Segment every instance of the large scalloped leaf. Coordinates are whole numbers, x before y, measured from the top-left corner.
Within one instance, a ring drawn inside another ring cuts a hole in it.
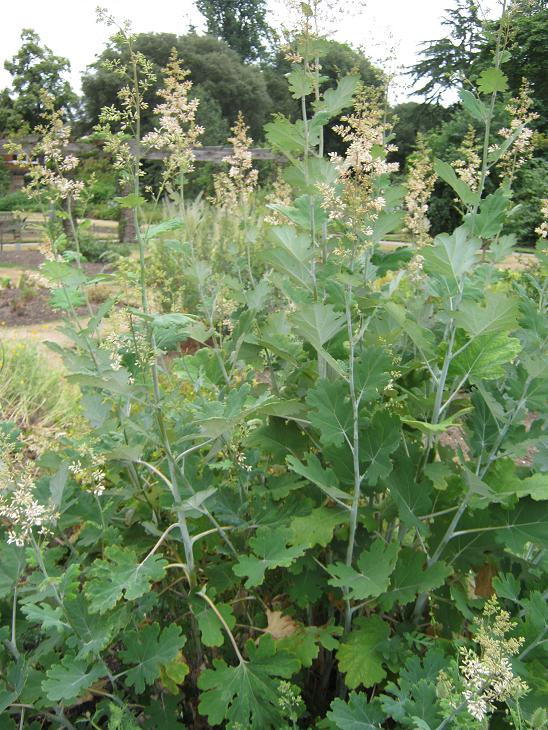
[[[223,659],[213,659],[213,668],[204,670],[197,681],[201,691],[199,707],[200,714],[207,716],[209,723],[214,726],[222,724],[226,719],[233,728],[237,724],[247,730],[267,730],[281,727],[282,723],[279,701],[278,678],[289,678],[299,669],[299,662],[284,651],[277,652],[271,636],[264,636],[256,647],[251,640],[246,644],[250,660],[235,667],[227,665]]]
[[[304,127],[303,123],[300,119],[295,123],[291,122],[283,116],[279,116],[265,126],[266,137],[270,145],[284,153],[300,152],[304,149],[305,143]]]
[[[377,615],[373,615],[369,618],[361,617],[354,622],[354,627],[336,652],[340,670],[345,676],[345,683],[351,690],[363,684],[367,688],[382,681],[386,677],[386,672],[383,667],[383,647],[389,636],[390,632],[389,625]]]
[[[332,578],[327,582],[331,585],[348,590],[350,598],[358,600],[379,596],[387,590],[390,581],[390,577],[396,564],[399,547],[397,543],[386,544],[383,540],[377,539],[372,544],[369,550],[363,550],[357,561],[357,570],[343,563],[338,563],[328,566],[328,570],[332,574]]]
[[[386,478],[392,470],[392,464],[390,456],[398,447],[401,437],[400,419],[383,410],[375,413],[372,419],[368,421],[366,429],[360,433],[360,442],[359,447],[360,459],[368,464],[364,473],[367,483],[372,486],[376,485],[379,478]]]
[[[297,311],[289,317],[297,333],[307,341],[317,350],[322,349],[323,345],[331,339],[342,330],[345,324],[345,320],[343,316],[335,311],[331,305],[319,303],[301,305]]]
[[[89,572],[93,579],[86,585],[86,593],[89,603],[91,612],[103,613],[111,608],[123,597],[129,601],[137,599],[149,591],[152,582],[156,582],[164,577],[166,561],[157,555],[153,555],[141,563],[132,549],[114,545],[105,548],[105,556],[108,560],[96,560]]]
[[[145,686],[153,684],[160,676],[162,668],[168,666],[185,644],[186,638],[181,635],[181,628],[174,624],[169,625],[161,630],[157,622],[145,626],[136,631],[129,631],[124,636],[125,649],[119,653],[126,665],[131,665],[125,676],[125,685],[134,687],[136,692],[140,694],[145,691]]]
[[[307,394],[306,401],[311,408],[308,417],[312,425],[319,430],[321,442],[327,446],[331,445],[340,446],[350,437],[352,428],[352,408],[349,401],[347,384],[343,381],[330,381],[321,379],[317,381]]]
[[[392,575],[390,589],[379,598],[379,602],[384,610],[391,610],[395,604],[405,605],[413,600],[418,594],[430,591],[442,585],[447,577],[453,571],[450,567],[441,561],[427,567],[426,556],[422,553],[406,547],[400,551],[395,571]]]
[[[527,543],[531,542],[548,549],[548,501],[540,502],[527,498],[520,500],[514,509],[494,508],[491,513],[493,523],[492,527],[496,528],[495,537],[497,543],[507,546],[518,555]]]
[[[288,456],[286,460],[289,466],[293,471],[309,480],[318,486],[326,495],[343,505],[353,497],[339,488],[339,482],[335,474],[332,469],[324,469],[321,464],[318,458],[315,454],[306,454],[307,460],[306,465],[293,456]]]
[[[509,337],[507,333],[502,333],[482,335],[473,339],[467,347],[453,359],[449,371],[449,375],[461,378],[467,377],[473,381],[486,380],[492,380],[505,376],[505,365],[513,361],[517,355],[521,352],[522,346],[518,339]]]
[[[54,702],[64,701],[70,703],[81,695],[99,679],[107,674],[106,669],[97,663],[90,668],[88,662],[66,655],[62,659],[60,664],[55,664],[46,672],[46,678],[42,683],[42,687],[48,699]]]
[[[499,67],[489,67],[481,72],[478,82],[478,88],[481,93],[488,94],[498,92],[505,92],[508,88],[508,79]]]
[[[489,292],[484,303],[464,301],[458,311],[453,315],[457,325],[463,329],[471,336],[476,337],[491,333],[516,330],[518,326],[519,304],[518,299],[507,293],[497,292]]]
[[[331,711],[327,713],[327,717],[341,730],[377,730],[382,727],[381,723],[386,718],[377,698],[369,702],[367,694],[351,692],[347,702],[337,698],[333,702],[331,706]]]
[[[425,259],[424,267],[427,272],[439,275],[448,280],[451,286],[460,284],[463,276],[472,269],[476,261],[479,245],[478,240],[470,239],[466,229],[459,227],[452,235],[446,234],[441,234],[437,236],[433,245],[422,247],[421,252]]]
[[[298,557],[302,554],[304,550],[302,546],[288,546],[293,536],[292,530],[282,529],[273,530],[267,527],[257,531],[256,535],[249,540],[250,547],[253,552],[248,555],[242,555],[233,567],[234,573],[240,577],[248,577],[244,585],[248,588],[260,585],[264,580],[266,571],[278,567],[288,567]]]
[[[318,102],[316,106],[318,111],[324,111],[328,114],[329,118],[336,116],[353,104],[353,98],[359,83],[359,77],[349,75],[340,79],[335,89],[330,88],[325,91],[323,95],[323,99]]]

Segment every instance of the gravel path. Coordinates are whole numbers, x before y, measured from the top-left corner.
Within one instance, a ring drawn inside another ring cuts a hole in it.
[[[34,343],[40,352],[51,365],[57,369],[63,368],[61,357],[46,345],[46,341],[51,341],[63,346],[70,345],[70,339],[57,330],[58,327],[63,324],[62,321],[53,321],[45,323],[12,327],[2,327],[0,330],[0,342],[19,341],[25,341]]]

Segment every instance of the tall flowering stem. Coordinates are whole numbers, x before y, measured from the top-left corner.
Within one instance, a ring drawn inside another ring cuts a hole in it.
[[[414,237],[415,242],[419,246],[429,243],[431,239],[429,233],[431,223],[428,217],[428,205],[436,180],[430,151],[427,147],[423,136],[419,133],[417,138],[416,152],[411,156],[407,181],[407,193],[405,199],[406,216],[405,225]]]
[[[530,83],[524,78],[517,97],[511,99],[506,106],[506,110],[510,118],[509,126],[499,130],[499,135],[505,140],[511,140],[512,144],[507,151],[503,154],[498,163],[499,173],[508,180],[511,186],[517,170],[521,167],[532,157],[534,149],[534,131],[531,126],[532,122],[539,118],[539,114],[532,110],[533,104]]]
[[[141,53],[135,49],[135,39],[129,23],[118,24],[105,8],[97,8],[97,21],[118,28],[113,40],[128,50],[129,62],[127,66],[117,59],[105,63],[105,67],[125,83],[118,92],[119,106],[103,107],[95,130],[104,142],[106,151],[112,154],[114,167],[118,170],[124,187],[132,192],[134,199],[132,206],[134,224],[139,245],[141,273],[141,299],[143,310],[148,312],[148,303],[145,276],[145,244],[140,228],[138,205],[140,193],[140,179],[143,174],[141,162],[141,114],[149,106],[144,100],[144,95],[154,82],[156,78],[150,61]]]
[[[128,24],[118,25],[112,16],[104,9],[98,9],[98,21],[117,26],[118,32],[115,39],[129,51],[129,62],[127,67],[118,62],[110,63],[108,68],[127,81],[118,93],[120,108],[110,107],[103,109],[97,130],[102,135],[108,149],[115,155],[115,166],[119,169],[121,178],[132,186],[134,199],[132,205],[139,249],[142,312],[148,316],[149,308],[145,272],[145,253],[146,239],[141,229],[139,218],[142,137],[141,132],[141,113],[148,106],[142,97],[155,79],[150,61],[135,49],[135,39]],[[190,574],[194,577],[194,561],[192,544],[185,515],[180,506],[182,501],[178,481],[178,468],[173,455],[161,406],[158,365],[154,356],[150,369],[153,387],[154,409],[167,459],[170,476],[169,483],[178,516],[179,527],[185,550],[185,558]],[[154,353],[156,349],[153,332],[149,329],[148,334]]]
[[[469,126],[467,131],[458,150],[460,157],[452,163],[458,177],[469,186],[471,190],[478,191],[481,182],[482,174],[482,161],[478,152],[478,148],[476,132],[473,126]]]
[[[193,148],[201,145],[200,137],[205,130],[196,123],[196,115],[200,99],[190,97],[193,83],[189,78],[189,72],[183,68],[177,56],[177,50],[173,49],[168,63],[163,72],[164,78],[164,86],[157,94],[164,100],[154,110],[158,120],[158,124],[153,131],[144,136],[142,142],[144,147],[163,151],[167,154],[164,159],[162,177],[164,189],[169,187],[174,179],[179,181],[179,186],[182,190],[184,176],[193,170],[195,158]]]
[[[373,234],[373,227],[386,203],[383,193],[383,181],[388,182],[388,175],[398,170],[398,163],[386,161],[388,153],[396,150],[395,146],[388,141],[390,128],[384,117],[384,111],[376,98],[369,96],[363,89],[355,101],[353,114],[341,117],[342,124],[336,125],[333,129],[348,146],[343,157],[334,153],[329,156],[338,173],[338,181],[333,187],[322,184],[318,187],[323,197],[322,207],[327,211],[331,220],[340,222],[345,225],[346,235],[355,241],[369,239]]]
[[[230,210],[247,203],[258,183],[258,172],[253,166],[251,148],[253,141],[248,133],[249,129],[245,122],[242,112],[239,112],[235,124],[231,129],[232,135],[229,139],[233,149],[232,154],[222,160],[230,166],[228,171],[219,173],[214,176],[215,202]]]
[[[64,109],[56,109],[54,97],[43,91],[41,98],[44,109],[42,116],[43,122],[33,130],[38,139],[32,150],[27,151],[20,144],[14,143],[7,145],[7,149],[16,156],[19,164],[27,168],[29,181],[23,190],[29,197],[41,198],[45,197],[50,205],[66,208],[73,239],[79,254],[79,240],[73,213],[73,204],[83,195],[84,183],[73,176],[79,162],[76,156],[66,152],[71,136],[71,127],[64,122]],[[43,244],[42,252],[47,259],[54,259],[56,254],[54,243],[51,240]]]

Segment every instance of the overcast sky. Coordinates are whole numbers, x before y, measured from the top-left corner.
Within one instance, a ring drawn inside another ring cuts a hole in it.
[[[80,75],[102,49],[113,29],[95,22],[96,0],[11,0],[2,8],[2,22],[0,26],[0,88],[9,86],[11,77],[3,67],[4,60],[12,57],[20,45],[20,33],[23,28],[31,28],[37,31],[43,42],[57,54],[67,57],[71,63],[71,82],[76,91],[80,92]],[[453,6],[453,0],[368,0],[362,5],[361,0],[345,0],[344,5],[349,9],[337,22],[335,38],[364,48],[366,53],[375,60],[388,58],[391,48],[395,48],[396,64],[408,66],[415,62],[420,42],[442,36],[441,21],[445,8]],[[201,17],[195,8],[193,0],[103,0],[102,5],[106,5],[117,18],[131,20],[136,31],[172,32],[183,35],[190,23],[202,28]],[[271,22],[276,25],[284,21],[283,0],[268,0],[272,13]],[[406,96],[405,79],[400,75],[393,97],[401,99]],[[496,6],[496,0],[483,0],[488,10]]]

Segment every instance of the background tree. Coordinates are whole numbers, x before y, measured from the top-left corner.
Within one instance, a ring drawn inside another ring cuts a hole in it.
[[[23,131],[31,129],[40,123],[43,110],[40,94],[45,91],[56,99],[57,106],[66,109],[69,116],[74,112],[78,99],[64,75],[70,71],[70,63],[68,59],[54,54],[47,46],[43,45],[37,33],[31,29],[24,29],[21,34],[22,45],[12,59],[5,61],[4,67],[12,76],[11,90],[3,90],[0,117],[0,131]]]
[[[161,69],[166,66],[172,48],[176,49],[184,67],[190,71],[190,77],[193,82],[193,94],[200,99],[197,121],[207,129],[203,138],[203,144],[219,144],[225,142],[230,128],[240,110],[244,114],[254,139],[262,138],[262,129],[272,109],[272,102],[268,93],[265,79],[259,67],[244,63],[237,53],[224,42],[209,36],[200,36],[194,33],[181,36],[171,33],[143,33],[136,36],[135,49],[144,54],[152,63],[158,77],[146,96],[149,106],[143,115],[143,132],[151,131],[154,123],[153,110],[158,102],[157,91],[162,84]],[[103,67],[103,61],[119,59],[124,63],[126,51],[112,40],[83,76],[82,81],[84,112],[83,131],[89,131],[97,121],[102,106],[116,104],[118,90],[121,85],[119,77]]]
[[[456,0],[456,7],[447,9],[442,23],[448,30],[447,35],[441,39],[423,42],[424,47],[419,53],[422,59],[409,70],[414,82],[424,81],[423,86],[417,89],[416,93],[424,96],[429,101],[438,102],[445,91],[451,88],[462,86],[463,80],[470,77],[472,67],[480,52],[485,41],[478,3],[473,0]]]
[[[448,10],[444,23],[448,30],[447,38],[427,43],[421,53],[422,59],[409,71],[415,80],[424,82],[417,92],[427,99],[421,106],[408,104],[400,105],[397,111],[400,120],[395,129],[399,160],[401,164],[413,147],[417,131],[427,131],[427,141],[436,156],[450,163],[459,158],[459,146],[470,125],[476,124],[458,103],[445,110],[439,103],[444,92],[451,87],[475,84],[482,70],[492,65],[500,21],[481,20],[477,3],[472,0],[456,0],[455,6]],[[548,94],[548,79],[546,75],[546,39],[548,35],[548,9],[545,0],[514,0],[510,5],[503,34],[505,46],[501,67],[508,81],[508,92],[499,95],[493,121],[493,130],[508,126],[509,119],[505,108],[510,98],[518,96],[524,77],[529,81],[532,94],[532,110],[539,115],[530,125],[535,129],[533,158],[520,169],[514,183],[514,199],[520,206],[507,227],[516,232],[521,241],[534,241],[540,213],[539,198],[544,196],[543,175],[546,169]],[[457,214],[454,205],[454,194],[446,184],[438,179],[430,205],[433,232],[437,233],[456,224]],[[488,189],[494,183],[489,178]]]
[[[0,91],[0,136],[19,130],[25,125],[21,116],[14,107],[14,101],[10,94],[10,90],[6,88]]]
[[[515,96],[518,92],[522,81],[525,77],[531,85],[535,111],[540,115],[534,126],[545,134],[548,132],[548,75],[546,71],[547,65],[548,13],[547,0],[527,0],[527,2],[515,2],[511,20],[509,40],[507,46],[507,59],[502,68],[507,77],[509,90]],[[480,52],[479,64],[483,67],[490,63],[494,52],[494,34],[490,33]],[[497,24],[491,23],[491,28],[496,30]]]
[[[271,30],[266,19],[266,0],[197,0],[196,7],[206,20],[208,34],[218,39],[223,40],[246,61],[253,61],[263,57],[271,34]]]
[[[498,29],[498,21],[485,20],[481,18],[478,3],[473,0],[456,0],[455,7],[446,9],[446,15],[442,23],[448,30],[447,36],[438,40],[425,42],[419,55],[423,58],[408,71],[415,82],[425,82],[415,93],[424,96],[427,101],[439,102],[442,95],[449,88],[462,87],[465,81],[475,81],[483,69],[492,63]],[[546,40],[548,33],[548,9],[546,0],[515,0],[510,5],[507,33],[505,58],[502,67],[508,79],[508,87],[512,93],[517,94],[524,76],[531,83],[538,110],[545,121],[548,108],[548,78],[546,72]]]
[[[452,109],[436,104],[422,102],[409,101],[395,105],[391,110],[394,116],[394,127],[395,143],[398,147],[397,152],[391,154],[391,159],[398,162],[402,171],[405,167],[407,158],[414,151],[418,133],[426,133],[439,127],[439,125],[451,118]]]

